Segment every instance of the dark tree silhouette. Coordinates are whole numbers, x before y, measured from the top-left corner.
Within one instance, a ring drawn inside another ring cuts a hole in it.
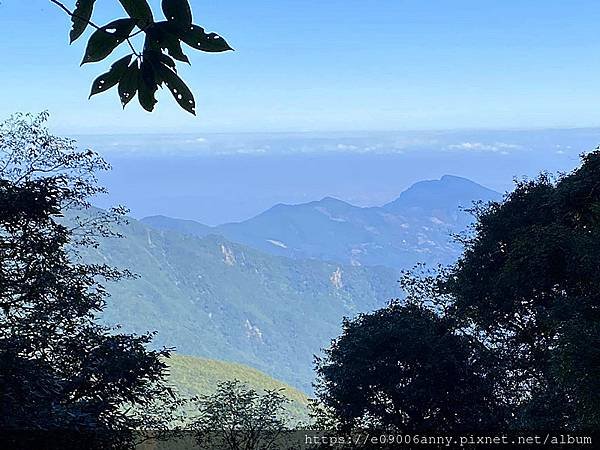
[[[370,314],[362,314],[352,320],[344,320],[342,336],[335,340],[322,358],[317,358],[317,374],[316,393],[323,407],[335,417],[337,425],[347,430],[360,427],[408,431],[438,431],[488,428],[498,422],[490,406],[494,404],[493,385],[486,376],[485,360],[480,357],[467,337],[456,335],[447,321],[424,308],[393,302],[387,307]]]
[[[156,399],[172,392],[164,380],[168,350],[152,351],[145,347],[151,340],[150,334],[140,336],[124,334],[99,324],[96,319],[104,306],[107,293],[104,283],[121,279],[129,274],[104,265],[85,264],[78,261],[77,250],[81,245],[94,245],[94,236],[111,236],[110,223],[121,211],[93,215],[86,210],[90,196],[104,191],[96,185],[95,171],[107,168],[107,164],[91,150],[78,151],[73,141],[51,136],[44,125],[48,115],[42,114],[36,117],[18,115],[0,125],[0,430],[57,430],[102,431],[136,429],[150,424],[139,412],[152,407]],[[81,211],[69,226],[62,216],[66,209]],[[150,426],[160,426],[159,420]]]
[[[218,384],[216,392],[212,395],[202,397],[195,399],[194,403],[197,409],[191,428],[196,432],[197,442],[201,448],[212,449],[249,450],[271,450],[287,448],[282,432],[287,429],[288,417],[284,406],[290,401],[279,391],[266,391],[261,394],[238,381],[226,381]]]
[[[71,43],[78,39],[89,26],[95,30],[89,38],[82,64],[99,62],[107,58],[121,45],[128,44],[131,53],[113,63],[109,70],[100,76],[93,82],[90,97],[118,85],[118,91],[123,109],[137,94],[140,105],[149,112],[153,111],[157,102],[155,95],[159,87],[166,85],[176,101],[183,109],[195,115],[196,104],[192,92],[178,75],[176,61],[190,63],[189,59],[183,52],[182,43],[196,50],[213,53],[233,50],[223,38],[215,33],[208,33],[200,26],[193,24],[192,11],[188,0],[161,0],[162,10],[166,20],[156,21],[152,10],[146,0],[118,0],[127,15],[125,18],[118,18],[103,26],[97,25],[91,21],[96,0],[77,0],[73,9],[69,9],[62,1],[50,0],[70,16],[72,21],[70,36]],[[143,50],[136,50],[133,40],[138,35],[144,35]]]
[[[323,411],[332,415],[333,422],[346,427],[372,425],[404,429],[471,430],[492,425],[523,430],[600,430],[600,252],[600,149],[582,157],[581,168],[552,180],[546,173],[533,180],[518,182],[514,191],[499,202],[475,206],[474,211],[476,221],[471,232],[458,239],[466,246],[463,255],[453,267],[427,273],[407,272],[401,281],[408,295],[404,301],[344,323],[344,332],[317,362],[317,392]]]
[[[596,150],[582,157],[582,166],[570,174],[560,176],[554,181],[546,173],[533,180],[520,182],[503,202],[476,209],[477,222],[472,236],[464,240],[466,251],[450,275],[441,284],[442,290],[453,298],[450,314],[461,326],[474,328],[503,361],[503,382],[500,387],[506,399],[514,408],[517,419],[515,426],[523,428],[600,428],[600,258],[600,151]]]

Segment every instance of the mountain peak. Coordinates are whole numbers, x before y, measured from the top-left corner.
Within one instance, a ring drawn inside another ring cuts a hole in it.
[[[197,236],[199,237],[203,237],[209,234],[212,230],[212,228],[208,226],[192,220],[177,219],[162,215],[156,215],[142,218],[140,222],[149,227],[160,230],[173,230],[184,234]]]
[[[478,184],[474,182],[473,181],[466,178],[453,175],[444,175],[440,178],[440,182],[450,183],[450,182],[455,183],[459,183]],[[436,180],[430,180],[433,181],[438,181]]]
[[[438,180],[428,180],[415,183],[406,190],[395,200],[385,205],[384,208],[391,210],[398,210],[406,208],[422,207],[428,209],[456,209],[456,207],[467,207],[471,206],[472,202],[480,200],[485,201],[497,200],[502,196],[498,192],[494,191],[466,178],[453,175],[444,175]]]
[[[285,203],[278,203],[261,214],[263,214],[266,212],[286,210],[302,208],[317,206],[332,206],[336,205],[341,206],[352,206],[352,205],[344,201],[331,196],[325,196],[319,200],[311,201],[304,203],[287,204]]]
[[[321,199],[321,200],[316,203],[319,203],[325,205],[349,205],[348,203],[344,201],[331,196],[326,196]]]

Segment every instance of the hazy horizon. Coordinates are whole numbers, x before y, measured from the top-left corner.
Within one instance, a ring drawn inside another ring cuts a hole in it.
[[[98,203],[104,207],[117,203],[128,205],[136,218],[157,214],[193,220],[212,225],[247,219],[279,203],[298,204],[332,196],[358,206],[378,206],[390,201],[415,182],[450,175],[464,177],[502,193],[512,188],[514,178],[532,177],[543,171],[555,172],[572,170],[578,163],[580,154],[593,149],[600,141],[600,128],[577,129],[378,132],[286,133],[188,133],[141,135],[99,135],[77,136],[79,146],[97,149],[115,168],[101,178],[112,194]]]

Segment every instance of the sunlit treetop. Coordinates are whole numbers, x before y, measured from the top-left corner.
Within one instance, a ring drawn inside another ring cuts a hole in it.
[[[80,38],[88,26],[95,29],[88,40],[82,64],[105,61],[119,45],[128,45],[132,52],[113,63],[108,71],[99,76],[92,84],[90,96],[106,91],[116,86],[123,109],[137,95],[140,105],[147,111],[152,112],[157,102],[156,95],[158,88],[165,85],[182,108],[192,114],[196,113],[194,95],[177,73],[177,62],[190,63],[183,50],[182,43],[194,49],[211,53],[233,50],[223,38],[215,33],[208,33],[200,26],[193,24],[193,16],[188,0],[162,0],[162,11],[166,20],[156,21],[153,11],[146,0],[118,0],[123,7],[128,17],[118,18],[103,26],[97,25],[91,20],[96,0],[78,0],[73,11],[58,0],[49,0],[71,16],[70,43]],[[143,49],[137,50],[130,39],[141,34],[145,34]]]

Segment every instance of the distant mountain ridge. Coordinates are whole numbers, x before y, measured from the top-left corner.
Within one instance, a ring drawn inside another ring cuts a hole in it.
[[[128,268],[140,278],[107,285],[111,295],[101,319],[106,323],[121,325],[124,331],[138,333],[156,330],[158,334],[154,342],[158,346],[176,347],[177,351],[189,355],[240,363],[253,367],[306,392],[311,391],[313,357],[340,333],[342,318],[378,308],[400,295],[396,271],[382,267],[363,268],[314,260],[297,260],[273,255],[229,241],[221,236],[211,235],[201,238],[171,230],[155,230],[131,218],[128,224],[119,225],[116,229],[124,239],[102,239],[98,248],[87,248],[82,255],[85,261],[105,263],[115,267]]]
[[[143,223],[156,229],[172,230],[200,237],[215,234],[274,255],[284,256],[296,259],[316,259],[358,266],[373,266],[382,265],[396,269],[411,268],[415,263],[443,264],[452,263],[460,253],[460,248],[452,241],[451,234],[464,231],[473,220],[466,211],[476,201],[488,202],[501,199],[501,194],[467,179],[446,174],[441,179],[418,182],[405,191],[395,200],[381,207],[358,207],[331,197],[303,204],[293,205],[279,204],[246,221],[211,227],[192,221],[155,216],[142,219]]]
[[[103,239],[98,249],[89,248],[85,259],[129,269],[141,277],[108,286],[112,295],[102,319],[109,324],[122,324],[124,331],[140,333],[157,329],[156,345],[173,346],[185,354],[241,363],[255,368],[307,392],[311,391],[313,357],[341,332],[341,318],[373,310],[402,295],[397,283],[399,269],[418,262],[441,263],[454,261],[460,250],[450,239],[450,233],[464,230],[471,218],[458,207],[469,207],[472,201],[498,199],[500,195],[467,180],[445,176],[440,180],[415,184],[394,201],[381,207],[361,208],[330,197],[301,205],[278,205],[251,219],[214,228],[190,221],[160,217],[148,218],[141,222],[133,219],[116,229],[125,239]]]

